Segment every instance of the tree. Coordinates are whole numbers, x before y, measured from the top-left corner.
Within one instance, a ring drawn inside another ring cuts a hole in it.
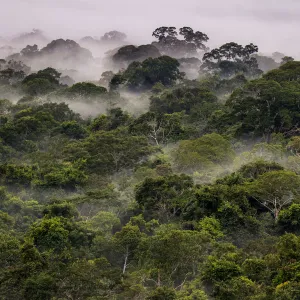
[[[59,84],[59,79],[61,75],[58,71],[53,68],[48,67],[48,68],[41,70],[36,73],[33,73],[27,76],[23,81],[24,84],[29,82],[34,79],[46,79],[53,84]]]
[[[61,124],[58,128],[54,129],[54,133],[58,132],[66,135],[71,138],[76,139],[82,139],[87,136],[87,132],[85,128],[77,122],[75,120],[73,121],[68,121],[61,123]]]
[[[179,34],[184,36],[185,41],[190,43],[194,43],[198,49],[205,50],[207,50],[206,46],[203,44],[209,40],[208,36],[206,34],[199,31],[194,32],[192,28],[188,27],[182,27],[184,28],[180,28]]]
[[[198,279],[195,279],[195,280],[187,282],[181,286],[179,291],[177,291],[176,295],[178,300],[191,300],[195,299],[200,300],[208,300],[208,296],[207,295],[203,290],[202,282]]]
[[[120,219],[117,216],[117,215],[111,212],[105,211],[99,211],[96,215],[91,218],[87,223],[89,229],[94,230],[99,230],[104,233],[104,234],[109,236],[113,233],[113,229],[121,227]]]
[[[100,85],[105,87],[109,87],[109,84],[111,80],[114,76],[115,74],[111,71],[106,71],[102,73],[99,82]]]
[[[284,132],[288,132],[294,128],[295,124],[298,124],[298,115],[293,112],[298,105],[299,100],[297,91],[291,84],[284,85],[268,78],[275,72],[271,71],[266,75],[264,79],[253,80],[240,89],[235,90],[226,103],[226,105],[230,110],[228,114],[230,124],[234,124],[235,135],[237,136],[254,137],[259,136],[264,138],[266,142],[270,142],[272,133]]]
[[[298,61],[290,61],[280,66],[278,69],[272,70],[267,73],[263,76],[266,80],[273,80],[280,83],[285,82],[296,82],[298,79],[300,72],[300,62]]]
[[[127,37],[125,33],[114,30],[112,31],[108,31],[110,32],[105,33],[103,37],[101,37],[101,41],[108,42],[123,42]]]
[[[132,90],[136,90],[136,91],[149,89],[157,83],[160,82],[165,86],[169,86],[176,82],[176,80],[181,79],[182,75],[179,70],[179,64],[177,60],[167,56],[162,56],[157,58],[149,58],[141,62],[132,62],[124,72],[122,75],[116,75],[112,78],[111,83],[123,83],[127,87]],[[118,80],[115,79],[118,78]]]
[[[165,287],[158,287],[152,292],[151,293],[146,299],[147,300],[174,300],[176,299],[176,295],[174,289],[169,288]]]
[[[39,50],[37,45],[35,44],[33,45],[28,45],[20,51],[21,55],[26,57],[27,58],[32,59],[30,58],[35,58],[38,54]]]
[[[54,257],[58,257],[62,258],[64,255],[69,256],[68,251],[73,248],[71,247],[78,248],[76,249],[90,245],[94,236],[91,232],[83,228],[72,219],[68,219],[61,217],[56,217],[50,218],[44,217],[43,219],[34,223],[31,227],[28,233],[29,237],[33,240],[33,243],[37,249],[41,252],[49,252],[49,255],[53,253]]]
[[[169,55],[175,57],[184,57],[193,55],[197,55],[197,49],[203,50],[207,50],[206,46],[204,45],[209,39],[207,35],[199,31],[194,32],[193,28],[187,27],[183,27],[179,29],[179,34],[183,36],[183,41],[177,38],[178,34],[175,27],[167,27],[163,26],[158,28],[154,31],[152,35],[158,39],[158,42],[151,43],[156,46],[164,55]]]
[[[34,28],[29,32],[27,32],[23,33],[12,39],[13,44],[17,46],[31,45],[35,43],[34,42],[38,41],[40,43],[44,43],[48,41],[48,40],[45,36],[42,30]]]
[[[281,65],[288,63],[286,62],[290,62],[294,61],[294,58],[293,57],[292,57],[287,56],[283,57],[281,61]]]
[[[252,54],[258,52],[258,47],[252,43],[243,47],[243,46],[233,42],[222,45],[220,48],[213,49],[209,52],[205,53],[203,57],[203,63],[200,68],[200,72],[211,74],[218,74],[224,78],[229,78],[234,76],[239,73],[243,73],[247,76],[251,77],[255,77],[261,75],[262,71],[258,68],[258,64],[256,59]]]
[[[214,133],[205,135],[197,139],[191,140],[181,141],[177,149],[173,151],[173,156],[176,166],[176,168],[182,172],[183,171],[191,173],[197,171],[212,169],[212,168],[220,166],[225,165],[231,162],[234,156],[234,153],[230,144],[230,142],[225,139],[221,136]]]
[[[52,41],[39,51],[39,57],[42,57],[46,61],[51,61],[51,65],[54,67],[60,68],[62,64],[67,68],[74,69],[75,66],[80,66],[80,65],[89,63],[93,59],[92,53],[88,50],[79,46],[79,44],[72,40],[66,39],[67,40],[62,39],[58,39]]]
[[[55,217],[57,218],[45,219],[40,222],[33,225],[31,231],[31,236],[33,239],[35,245],[39,250],[41,252],[52,249],[56,252],[61,252],[71,246],[68,239],[68,230],[64,228],[64,224],[61,218]]]
[[[278,221],[279,214],[281,210],[285,207],[289,206],[293,201],[299,194],[299,187],[300,181],[299,176],[292,172],[288,171],[273,171],[262,174],[258,178],[258,179],[249,185],[249,189],[250,195],[264,207],[271,212],[274,217],[276,222]]]
[[[114,130],[122,126],[126,126],[131,123],[131,118],[129,114],[127,112],[123,112],[121,108],[114,108],[109,110],[108,109],[107,115],[101,115],[95,118],[92,122],[90,126],[90,129],[95,132],[96,131],[107,131]]]
[[[288,281],[284,283],[277,286],[275,291],[274,300],[280,300],[293,299],[297,299],[298,296],[300,292],[300,286],[298,282],[290,282]]]
[[[238,172],[245,178],[250,179],[256,179],[261,175],[267,172],[274,171],[281,171],[285,169],[282,166],[275,162],[270,162],[260,159],[255,161],[254,161],[244,165],[240,168]]]
[[[71,218],[78,218],[79,214],[79,213],[74,204],[69,202],[63,201],[54,200],[48,205],[46,207],[43,212],[44,216],[48,218],[60,217],[73,219]]]
[[[6,67],[15,71],[16,72],[22,72],[26,75],[30,73],[31,68],[25,64],[25,63],[21,61],[17,61],[13,59],[6,61]]]
[[[87,139],[82,141],[82,148],[78,143],[71,144],[66,148],[65,153],[69,160],[86,159],[87,167],[89,171],[95,172],[99,174],[113,174],[114,172],[118,172],[124,168],[132,168],[142,159],[153,151],[148,143],[146,138],[142,136],[133,136],[129,135],[126,129],[122,127],[106,132],[104,131],[100,131],[90,135]]]
[[[151,45],[142,45],[137,47],[133,45],[128,45],[120,48],[112,57],[113,62],[120,64],[121,62],[122,66],[123,66],[127,67],[130,63],[134,61],[138,61],[142,62],[144,60],[148,58],[157,58],[161,55],[159,51],[155,46]]]
[[[240,277],[235,277],[231,279],[227,282],[221,282],[215,285],[215,292],[214,294],[217,299],[228,299],[237,300],[242,299],[249,300],[253,299],[253,297],[257,296],[259,290],[259,286],[254,283],[253,281],[248,278],[244,276],[238,276]]]
[[[281,210],[278,216],[278,224],[284,228],[285,230],[298,231],[300,228],[300,205],[295,203],[294,202],[291,206],[286,209]]]
[[[1,70],[0,73],[0,83],[6,85],[11,85],[18,84],[26,77],[26,73],[22,70],[17,71],[11,68],[6,68],[8,69]]]
[[[16,299],[22,299],[21,294],[20,280],[18,279],[18,275],[20,268],[22,262],[21,245],[20,241],[10,233],[9,229],[4,232],[4,228],[0,228],[0,239],[1,237],[0,245],[1,249],[0,256],[0,268],[1,266],[0,275],[0,279],[1,283],[0,288],[0,296],[5,299],[13,298]],[[0,218],[0,225],[1,223],[1,216]]]
[[[99,100],[99,98],[104,97],[104,99],[107,94],[107,89],[103,87],[95,85],[95,84],[87,82],[79,82],[81,83],[77,83],[58,93],[58,96],[66,97],[71,100],[74,101],[79,101],[84,99],[86,101],[90,101]]]
[[[123,274],[125,273],[127,268],[130,263],[131,258],[133,258],[135,252],[140,242],[141,242],[142,234],[139,229],[138,226],[133,226],[129,224],[127,224],[127,225],[123,227],[121,231],[116,233],[113,238],[113,242],[116,247],[117,252],[119,252],[123,257]]]
[[[217,101],[217,97],[210,90],[206,88],[196,87],[183,86],[181,87],[176,87],[172,89],[167,89],[160,94],[151,97],[150,107],[150,111],[157,113],[157,114],[162,113],[171,114],[177,112],[183,112],[189,115],[199,110],[204,112],[207,105],[211,104],[215,104]]]
[[[146,178],[141,184],[136,187],[136,201],[144,210],[145,216],[150,215],[151,218],[156,217],[160,219],[161,221],[168,220],[173,217],[179,216],[181,212],[191,199],[192,196],[191,191],[193,184],[192,178],[186,175],[171,175],[169,176],[154,178]]]
[[[43,273],[40,273],[40,274],[33,276],[29,278],[25,281],[24,295],[24,299],[40,300],[44,299],[47,300],[51,300],[54,295],[55,295],[56,289],[57,289],[55,280],[51,275]]]
[[[73,163],[73,164],[69,162],[65,162],[60,164],[50,166],[49,169],[45,168],[41,175],[40,173],[40,178],[33,181],[36,186],[47,187],[60,187],[70,191],[74,191],[78,185],[84,185],[87,181],[88,177],[82,169],[81,165],[85,161],[78,161]]]
[[[171,140],[177,140],[181,137],[179,136],[185,132],[182,126],[182,121],[183,117],[182,114],[178,113],[159,115],[149,112],[136,119],[130,126],[130,131],[131,133],[144,135],[149,138],[150,141],[158,146],[161,144],[164,144]]]
[[[278,254],[281,259],[285,262],[290,262],[293,260],[298,260],[300,257],[299,253],[300,249],[300,241],[299,236],[296,235],[291,233],[285,233],[284,235],[280,236],[279,240],[277,241],[276,248]]]
[[[172,37],[174,37],[178,35],[178,34],[175,27],[164,27],[166,26],[158,28],[151,34],[155,37],[160,41],[164,39],[169,36]]]
[[[287,146],[287,149],[291,151],[295,156],[300,156],[300,138],[299,136],[295,136],[293,137],[292,137]]]
[[[23,89],[28,95],[35,96],[45,95],[55,90],[55,87],[46,79],[41,78],[37,78],[30,81],[23,85]]]
[[[60,275],[57,284],[57,289],[56,296],[60,298],[69,298],[81,300],[97,298],[101,295],[100,297],[108,298],[112,297],[116,294],[115,287],[117,291],[120,284],[122,274],[119,269],[115,268],[109,263],[105,257],[93,259],[78,259],[68,264]]]
[[[271,70],[275,69],[279,67],[279,64],[272,58],[268,56],[258,55],[260,54],[258,54],[251,55],[256,58],[258,65],[259,69],[263,71],[263,72],[267,72]]]
[[[46,69],[38,71],[37,73],[33,73],[25,77],[23,81],[22,82],[22,86],[25,92],[32,96],[36,96],[43,95],[47,94],[59,88],[59,79],[61,74],[59,72],[52,68],[46,68]]]
[[[211,241],[210,236],[203,232],[188,230],[167,229],[159,232],[155,235],[149,238],[145,246],[148,250],[145,254],[148,259],[149,268],[155,268],[157,277],[155,280],[158,287],[162,285],[165,282],[180,285],[184,283],[187,276],[196,276],[198,271],[198,266],[200,261],[204,257],[209,246],[209,242]]]
[[[1,249],[2,249],[0,257],[1,266],[1,270],[0,275],[2,278],[4,271],[5,270],[6,270],[10,268],[14,268],[21,258],[21,252],[20,254],[21,245],[19,241],[14,237],[10,234],[8,232],[4,233],[0,232],[1,240]]]
[[[50,132],[60,124],[57,123],[68,121],[81,121],[79,115],[70,110],[68,106],[64,103],[44,103],[46,104],[31,106],[30,108],[20,109],[16,112],[11,120],[1,127],[0,131],[0,135],[4,142],[15,147],[19,147],[27,151],[33,151],[36,145],[30,142],[37,140],[46,134],[50,134]]]

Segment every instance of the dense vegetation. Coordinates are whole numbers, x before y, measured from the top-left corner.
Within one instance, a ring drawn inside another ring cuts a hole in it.
[[[207,47],[208,35],[183,26],[178,33],[175,27],[160,27],[152,34],[158,40],[149,45],[136,46],[124,44],[109,57],[114,68],[119,64],[120,70],[105,70],[100,81],[79,82],[61,73],[50,62],[53,57],[68,64],[83,61],[93,64],[92,54],[74,41],[55,40],[39,51],[37,45],[29,45],[20,52],[0,61],[0,299],[57,300],[77,299],[196,300],[220,299],[225,300],[299,300],[300,289],[300,62],[280,54],[281,62],[258,54],[258,46],[251,44],[242,46],[232,42],[212,50]],[[121,44],[127,35],[112,30],[98,41],[88,36],[81,41],[95,45],[103,43]],[[105,108],[88,117],[70,106],[78,103],[94,109]],[[33,69],[38,61],[49,62],[47,68]],[[197,77],[190,80],[186,74],[192,69],[197,69]],[[145,109],[133,110],[143,102]]]

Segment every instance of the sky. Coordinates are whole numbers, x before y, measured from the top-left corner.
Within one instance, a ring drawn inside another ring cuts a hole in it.
[[[252,42],[258,45],[261,51],[265,53],[271,53],[275,51],[281,51],[291,55],[300,55],[300,47],[299,31],[300,23],[300,0],[249,0],[245,1],[237,0],[216,0],[212,1],[204,0],[146,0],[41,0],[2,0],[0,14],[0,35],[5,37],[29,31],[34,28],[42,29],[51,38],[78,38],[89,35],[99,37],[109,30],[117,30],[126,32],[132,42],[139,43],[146,43],[152,40],[151,34],[155,28],[162,26],[172,26],[179,27],[188,26],[206,33],[210,38],[209,44],[210,48],[232,41],[244,44]]]

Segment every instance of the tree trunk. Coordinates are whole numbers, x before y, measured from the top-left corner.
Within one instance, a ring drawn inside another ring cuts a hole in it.
[[[129,255],[128,246],[126,246],[126,250],[125,259],[123,267],[123,275],[125,272],[127,267],[128,255]]]
[[[274,212],[275,223],[277,223],[278,222],[279,210],[277,209],[275,209]]]
[[[157,284],[159,288],[161,285],[160,272],[160,270],[158,270],[158,275]]]

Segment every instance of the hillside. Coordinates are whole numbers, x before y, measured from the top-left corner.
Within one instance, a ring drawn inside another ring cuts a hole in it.
[[[37,45],[29,45],[0,61],[0,299],[24,300],[98,300],[102,299],[193,300],[279,300],[300,299],[300,62],[291,57],[278,53],[272,57],[260,54],[256,44],[241,45],[231,41],[211,50],[208,34],[190,28],[160,27],[153,32],[153,43],[145,45],[128,45],[125,34],[115,31],[109,32],[101,39],[83,38],[84,46],[72,40],[56,39],[40,49]],[[92,51],[110,46],[111,50],[101,59],[93,56]]]

